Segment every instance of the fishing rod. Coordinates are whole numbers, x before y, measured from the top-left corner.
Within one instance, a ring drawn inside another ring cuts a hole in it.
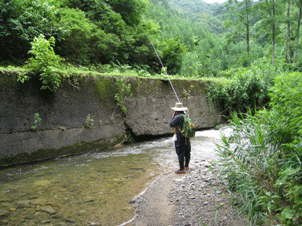
[[[163,63],[162,62],[162,61],[155,47],[150,39],[151,38],[148,38],[158,58],[161,64],[162,68],[163,68],[166,75],[170,84],[175,95],[178,102],[180,102],[180,101],[173,85],[169,77],[169,75],[168,75]]]

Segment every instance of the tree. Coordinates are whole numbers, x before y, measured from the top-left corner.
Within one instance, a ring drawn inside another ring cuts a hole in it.
[[[240,35],[240,29],[243,25],[245,32],[246,50],[248,54],[250,51],[250,30],[251,22],[253,21],[255,13],[254,9],[254,5],[252,1],[250,0],[245,0],[241,2],[240,2],[236,0],[233,2],[233,0],[229,0],[228,5],[230,11],[228,15],[230,19],[224,24],[228,27],[233,27],[233,32],[239,33]]]
[[[29,0],[25,0],[21,2],[16,0],[6,0],[0,2],[0,36],[1,56],[8,60],[25,60],[25,59],[30,48],[30,43],[34,38],[42,33],[48,37],[54,36],[58,39],[62,38],[61,29],[56,26],[57,20],[57,16],[58,11],[56,6],[51,4],[46,0],[37,0],[33,1]]]
[[[300,25],[302,10],[302,0],[299,0],[299,11],[297,23],[298,23],[297,27],[296,38],[296,42],[294,54],[294,62],[295,64],[297,60],[298,48],[299,44],[300,32]]]
[[[114,11],[120,14],[123,19],[128,25],[132,26],[136,26],[140,23],[142,18],[142,14],[145,10],[148,1],[144,0],[112,0],[108,2],[111,6]]]
[[[290,30],[290,6],[291,0],[287,0],[287,22],[286,20],[287,26],[287,31],[286,48],[286,62],[289,63],[290,61],[290,55],[291,57],[290,50],[290,37],[291,39]]]
[[[275,0],[272,0],[272,13],[271,18],[272,16],[272,23],[271,21],[272,25],[272,66],[275,66],[275,34],[276,36],[275,31]]]
[[[262,0],[257,3],[257,8],[261,17],[257,23],[256,25],[256,29],[258,33],[262,36],[266,36],[266,40],[265,40],[268,44],[270,41],[271,51],[271,62],[274,67],[275,63],[275,57],[276,39],[278,36],[278,40],[281,40],[279,36],[281,33],[281,29],[280,27],[282,23],[283,25],[284,20],[283,13],[285,12],[284,9],[283,5],[279,0],[278,2],[274,0],[269,1],[265,0]],[[285,41],[284,43],[280,43],[280,44],[285,45]]]

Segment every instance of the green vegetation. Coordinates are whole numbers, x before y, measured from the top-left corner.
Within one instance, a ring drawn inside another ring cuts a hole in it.
[[[127,85],[127,82],[125,78],[121,78],[116,81],[117,87],[117,93],[115,95],[115,99],[117,102],[117,106],[121,109],[123,113],[126,113],[127,110],[125,106],[126,98],[130,96],[131,96],[131,85],[129,82]]]
[[[94,125],[94,120],[92,116],[90,115],[92,114],[88,114],[85,120],[85,127],[88,128],[92,128]]]
[[[257,110],[267,106],[269,99],[268,95],[269,89],[273,84],[273,80],[278,72],[268,63],[260,60],[256,62],[248,68],[238,68],[235,70],[224,71],[224,76],[233,79],[224,80],[224,82],[218,83],[210,83],[208,90],[208,97],[216,103],[222,108],[225,115],[227,118],[233,112],[240,112],[244,113],[252,109],[253,113]]]
[[[115,98],[120,109],[125,112],[125,98],[130,94],[131,86],[122,76],[131,76],[167,79],[152,45],[153,43],[169,75],[173,78],[204,80],[207,86],[208,98],[214,101],[221,109],[224,115],[231,120],[235,133],[230,139],[223,138],[225,144],[219,147],[219,151],[223,158],[226,180],[230,191],[234,193],[234,202],[238,203],[242,212],[246,213],[253,224],[273,224],[298,225],[302,223],[301,138],[302,107],[300,98],[302,93],[301,82],[301,32],[300,25],[302,6],[299,1],[263,0],[228,1],[224,4],[210,4],[197,0],[63,0],[0,0],[0,69],[5,75],[5,70],[14,71],[19,82],[25,83],[29,79],[41,79],[41,88],[55,93],[65,79],[74,88],[78,88],[79,80],[89,76],[95,78],[99,76],[121,76],[114,84],[110,84],[116,92]],[[177,87],[186,99],[194,92],[193,88]],[[97,87],[104,98],[110,97],[102,93],[103,87],[108,84],[96,78]],[[4,75],[0,80],[3,87],[9,86]],[[92,118],[87,118],[87,125],[91,125]]]
[[[40,128],[41,128],[42,123],[42,119],[39,112],[38,112],[34,114],[34,122],[31,128],[32,128],[32,130],[36,131]]]
[[[302,169],[301,163],[302,153],[302,115],[301,111],[302,107],[301,101],[302,79],[302,73],[291,73],[289,74],[282,74],[276,77],[274,86],[270,89],[269,94],[271,101],[269,105],[269,109],[259,111],[254,116],[250,113],[243,117],[237,114],[232,114],[232,127],[235,133],[229,138],[223,137],[224,145],[218,145],[218,152],[221,156],[223,165],[222,171],[227,175],[226,180],[229,189],[234,195],[234,201],[239,205],[242,212],[247,213],[248,218],[254,224],[258,224],[271,225],[275,224],[277,219],[282,223],[286,225],[297,225],[301,224],[302,214]]]
[[[35,57],[30,57],[28,63],[24,66],[35,74],[38,73],[42,82],[41,89],[48,89],[53,92],[57,90],[60,86],[61,82],[61,77],[59,73],[58,74],[58,69],[62,60],[60,56],[56,55],[53,49],[55,44],[55,40],[53,36],[47,41],[42,34],[37,38],[35,37],[33,42],[31,43],[32,47],[29,53]],[[26,74],[24,73],[18,76],[18,81],[21,81],[23,83],[31,78]]]

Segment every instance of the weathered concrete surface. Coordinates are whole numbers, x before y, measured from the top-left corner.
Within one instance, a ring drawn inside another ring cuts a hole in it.
[[[126,102],[127,113],[126,116],[126,122],[136,136],[147,135],[162,135],[172,133],[169,123],[174,113],[171,107],[174,107],[177,100],[169,83],[165,80],[153,79],[141,79],[140,83],[132,82],[133,90],[133,96],[129,97]],[[198,129],[209,128],[213,127],[221,122],[221,120],[217,108],[207,100],[206,96],[205,83],[198,80],[173,80],[172,83],[177,93],[180,100],[185,106],[189,108],[189,114]]]
[[[120,114],[113,114],[116,107],[114,96],[116,92],[115,80],[111,77],[101,77],[97,79],[90,78],[77,81],[70,80],[65,82],[62,88],[53,94],[40,90],[40,81],[35,78],[24,84],[17,83],[16,74],[11,73],[4,75],[0,75],[0,156],[0,165],[4,165],[48,158],[52,158],[58,156],[75,154],[89,151],[89,148],[100,149],[107,148],[120,142],[125,138],[125,128],[124,121]],[[32,131],[32,126],[35,125],[35,113],[39,113],[41,117],[41,124],[36,131]],[[89,114],[93,119],[93,124],[88,127],[85,122]]]
[[[1,149],[0,156],[0,163],[4,165],[15,162],[22,163],[34,160],[39,160],[56,157],[56,156],[71,155],[82,153],[89,150],[91,146],[96,149],[103,149],[118,143],[123,139],[125,131],[123,124],[119,123],[120,124],[114,124],[94,127],[89,129],[85,128],[76,128],[65,130],[51,130],[32,132],[18,132],[10,134],[0,134],[0,145]]]
[[[92,148],[98,150],[110,147],[122,141],[126,135],[126,130],[130,130],[135,136],[152,135],[163,135],[172,133],[169,123],[173,113],[170,107],[175,105],[176,99],[168,81],[157,79],[148,79],[133,77],[122,78],[117,76],[94,76],[78,79],[70,79],[65,81],[61,89],[53,94],[40,90],[41,82],[37,79],[32,79],[24,84],[18,83],[16,72],[1,72],[0,77],[0,166],[4,165],[79,153],[88,151]],[[198,128],[210,128],[220,123],[220,117],[214,105],[207,102],[206,96],[205,83],[201,81],[172,80],[181,101],[190,109],[189,113]],[[123,114],[117,108],[115,96],[121,88],[116,85],[116,79],[122,79],[125,84],[131,84],[131,96],[125,96],[127,113]],[[36,132],[32,128],[35,123],[34,113],[39,113],[41,117],[41,124]],[[88,129],[85,122],[89,114],[93,119],[93,124]]]

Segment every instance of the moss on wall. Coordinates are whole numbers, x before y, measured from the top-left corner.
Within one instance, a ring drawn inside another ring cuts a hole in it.
[[[100,76],[95,79],[95,83],[98,94],[101,101],[107,103],[110,101],[114,100],[115,93],[117,92],[117,87],[116,89],[115,81],[113,77],[102,77]]]

